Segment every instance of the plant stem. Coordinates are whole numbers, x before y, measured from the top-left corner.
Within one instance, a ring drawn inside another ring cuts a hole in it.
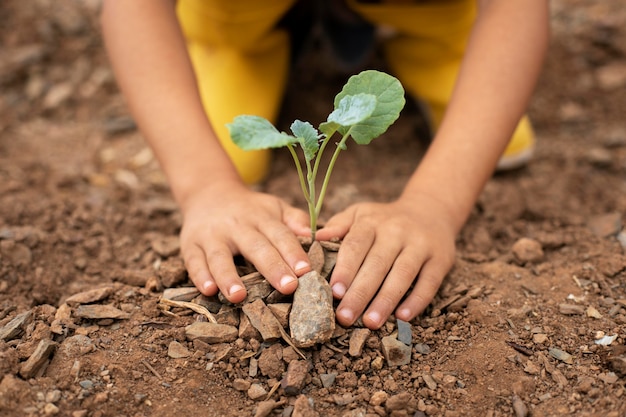
[[[341,140],[338,144],[328,165],[323,183],[316,205],[315,210],[316,217],[319,216],[327,188],[333,168],[338,156],[340,151],[345,147],[345,143],[351,132],[351,127],[343,136]]]
[[[291,144],[288,144],[287,147],[289,150],[295,163],[299,178],[301,187],[306,200],[309,201],[309,194],[306,185],[305,180],[300,162],[297,154],[294,148]]]

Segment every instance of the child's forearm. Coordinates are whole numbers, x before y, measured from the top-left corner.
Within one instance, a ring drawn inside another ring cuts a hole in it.
[[[541,68],[549,37],[549,16],[547,0],[509,0],[505,1],[481,1],[479,14],[470,39],[454,92],[439,131],[419,167],[408,183],[401,198],[417,198],[425,193],[446,207],[457,231],[462,227],[484,185],[492,174],[495,167],[529,101]]]
[[[204,112],[184,39],[175,15],[175,2],[171,0],[140,0],[126,1],[106,0],[103,6],[102,19],[103,35],[118,82],[127,99],[131,110],[143,134],[153,149],[167,176],[176,199],[183,206],[186,199],[196,191],[218,181],[241,184],[237,172],[219,143]]]

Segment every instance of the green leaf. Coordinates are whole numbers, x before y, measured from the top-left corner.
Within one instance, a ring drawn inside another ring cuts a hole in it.
[[[341,98],[335,110],[329,115],[327,120],[330,122],[335,122],[344,127],[348,127],[360,123],[372,115],[376,107],[376,96],[371,94],[361,93],[354,95],[347,95]]]
[[[292,132],[296,137],[302,148],[307,161],[310,161],[314,159],[319,149],[319,144],[320,134],[310,123],[297,120],[295,120],[290,127]]]
[[[370,116],[349,127],[343,126],[338,129],[339,133],[344,134],[350,129],[351,136],[359,144],[367,144],[386,131],[391,124],[397,119],[405,103],[404,90],[398,80],[394,77],[385,73],[373,70],[366,70],[350,78],[334,101],[335,109],[339,109],[342,99],[347,96],[355,96],[361,94],[373,95],[376,99],[376,107]]]
[[[333,135],[337,130],[340,126],[338,123],[334,122],[322,122],[319,126],[319,130],[327,137],[329,137]]]
[[[227,124],[233,142],[243,150],[256,150],[281,147],[298,142],[296,138],[283,132],[279,132],[268,120],[259,116],[245,115],[241,115],[234,118],[233,123]]]

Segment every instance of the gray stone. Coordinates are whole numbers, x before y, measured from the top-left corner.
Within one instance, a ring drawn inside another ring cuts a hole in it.
[[[319,241],[314,241],[311,245],[308,251],[308,257],[310,261],[311,269],[319,274],[321,274],[324,267],[325,261],[325,256],[324,251]]]
[[[191,357],[191,352],[184,346],[180,343],[176,341],[171,341],[168,347],[168,356],[175,359]]]
[[[75,310],[74,315],[75,317],[87,319],[127,319],[131,316],[127,313],[122,311],[111,305],[81,305]]]
[[[561,314],[568,315],[581,315],[585,314],[585,308],[582,306],[573,304],[561,303],[563,304],[559,304],[559,311]]]
[[[64,301],[70,306],[74,307],[81,304],[86,304],[93,303],[104,300],[110,296],[114,291],[113,287],[109,286],[108,287],[104,287],[90,290],[78,293],[71,296]]]
[[[294,298],[290,315],[290,331],[294,344],[298,347],[310,347],[317,343],[324,343],[329,341],[333,334],[335,327],[335,316],[333,306],[333,302],[332,291],[328,282],[315,271],[312,271],[300,277],[298,287],[294,294]]]
[[[334,383],[337,376],[337,373],[329,373],[325,374],[320,374],[319,378],[320,378],[323,387],[326,388],[330,388]]]
[[[398,336],[397,334],[398,340],[408,346],[412,346],[412,328],[411,324],[403,320],[397,319]]]
[[[176,288],[169,288],[165,289],[163,293],[162,298],[169,300],[176,301],[182,301],[189,302],[191,301],[200,294],[196,287],[178,287]]]

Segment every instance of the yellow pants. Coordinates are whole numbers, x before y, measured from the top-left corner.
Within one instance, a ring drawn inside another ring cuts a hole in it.
[[[240,114],[258,115],[276,123],[289,69],[289,35],[275,26],[278,20],[292,7],[296,0],[178,0],[177,12],[182,28],[187,39],[189,52],[196,72],[202,99],[208,116],[221,142],[246,182],[255,183],[262,181],[269,171],[270,151],[245,152],[232,143],[226,125]],[[424,2],[390,2],[382,4],[360,3],[355,0],[348,0],[348,5],[365,19],[374,24],[392,28],[395,34],[383,43],[385,57],[391,70],[408,92],[428,105],[431,119],[435,128],[439,125],[452,92],[469,35],[476,13],[476,0],[455,0]],[[505,154],[533,139],[532,130],[526,116],[520,123]],[[515,136],[522,136],[522,140],[515,140]]]

